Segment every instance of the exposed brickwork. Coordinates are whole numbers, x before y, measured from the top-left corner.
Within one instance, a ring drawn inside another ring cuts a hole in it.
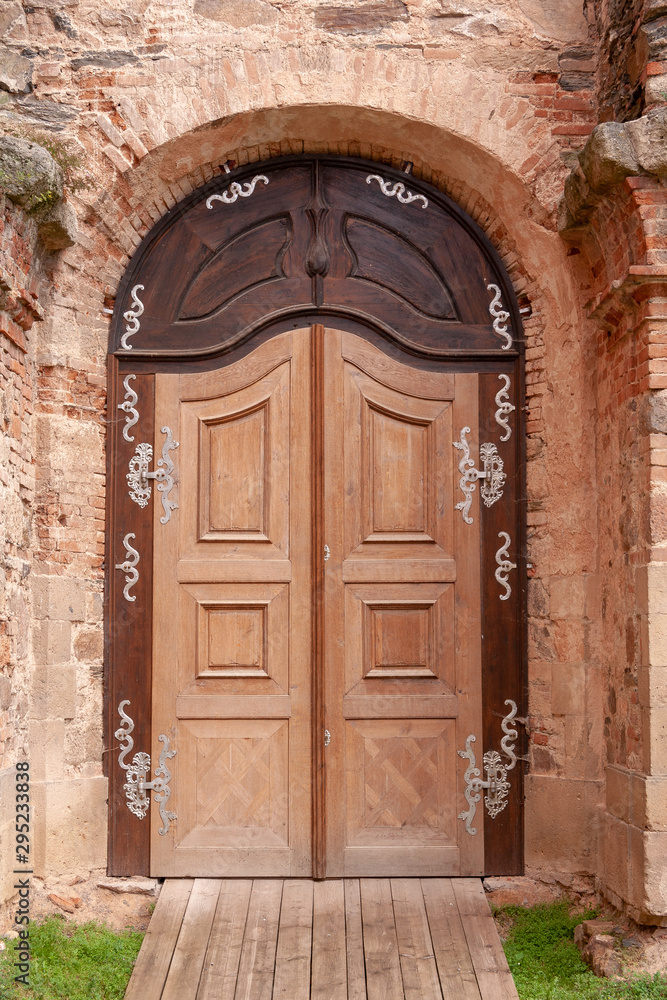
[[[29,671],[30,575],[34,540],[32,512],[35,495],[35,475],[32,433],[35,389],[35,373],[32,326],[42,313],[38,300],[38,269],[34,260],[36,225],[0,195],[0,537],[3,541],[0,556],[0,768],[13,762],[26,748],[26,721],[30,676]]]

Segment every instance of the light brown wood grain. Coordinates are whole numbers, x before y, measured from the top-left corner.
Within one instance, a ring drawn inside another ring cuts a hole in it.
[[[167,880],[164,884],[148,927],[125,994],[126,1000],[160,1000],[167,977],[193,885],[193,880],[189,879]]]
[[[363,935],[361,915],[361,900],[359,883],[357,879],[344,879],[346,935],[348,1000],[367,1000],[365,965],[363,945]]]
[[[368,1000],[404,1000],[404,996],[395,923],[392,904],[390,880],[365,878],[360,880],[362,917]]]
[[[313,883],[308,880],[292,880],[284,882],[276,956],[273,995],[273,1000],[309,1000],[311,979],[311,956],[313,925]]]
[[[178,875],[282,876],[311,874],[311,785],[301,777],[311,769],[311,625],[312,617],[310,493],[302,485],[311,479],[310,386],[310,331],[302,330],[276,337],[227,368],[195,375],[156,376],[156,425],[169,424],[178,440],[178,506],[167,524],[160,523],[161,505],[155,504],[155,555],[153,711],[155,736],[166,732],[177,755],[173,758],[170,807],[179,815],[166,837],[157,836],[157,821],[152,822],[153,871]]]
[[[347,1000],[347,966],[344,887],[342,880],[314,882],[312,967],[311,1000]]]
[[[197,994],[220,890],[220,881],[216,879],[196,879],[191,892],[162,996],[162,1000],[195,1000]]]
[[[215,916],[211,930],[200,983],[198,1000],[234,1000],[237,983],[239,966],[252,884],[250,880],[220,880],[220,888]]]
[[[405,1000],[442,1000],[430,932],[420,885],[418,881],[413,879],[392,879],[391,886],[394,916],[399,950]]]
[[[255,880],[252,887],[240,960],[235,1000],[271,1000],[273,987],[276,951],[283,883],[278,880]]]
[[[442,878],[421,879],[421,885],[442,992],[444,1000],[480,1000],[480,994],[471,958],[452,886],[453,880]]]
[[[453,881],[452,885],[482,1000],[518,1000],[518,994],[504,954],[495,923],[481,883],[479,879],[465,878]]]

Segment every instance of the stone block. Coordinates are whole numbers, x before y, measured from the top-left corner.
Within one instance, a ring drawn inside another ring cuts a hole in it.
[[[660,107],[635,120],[625,123],[625,128],[630,138],[638,164],[643,170],[660,177],[667,176],[667,107]]]
[[[650,708],[643,710],[642,716],[644,728],[644,744],[648,749],[649,757],[646,768],[647,773],[651,775],[667,775],[667,708]]]
[[[640,668],[638,675],[638,692],[640,705],[645,708],[660,708],[667,707],[667,666],[649,666]]]
[[[35,576],[32,580],[33,610],[34,616],[39,619],[47,619],[72,622],[85,620],[85,602],[86,594],[85,581],[79,579],[55,576]]]
[[[642,837],[644,852],[644,859],[643,876],[640,895],[638,901],[638,907],[640,911],[640,922],[649,923],[656,917],[662,918],[667,917],[667,832],[645,832]]]
[[[210,20],[223,22],[234,27],[250,27],[256,25],[274,24],[278,19],[278,11],[269,3],[264,0],[195,0],[194,9],[195,14]]]
[[[527,775],[525,780],[526,800],[526,867],[533,871],[587,874],[594,874],[597,869],[597,807],[604,794],[603,781],[564,778],[541,775]]]
[[[4,45],[0,45],[0,89],[16,94],[28,94],[32,88],[32,82],[33,64],[31,60]]]
[[[10,199],[28,211],[39,208],[42,204],[51,204],[63,196],[63,173],[46,149],[36,143],[3,135],[0,139],[0,185]],[[0,52],[0,64],[3,59]]]
[[[95,661],[100,660],[103,654],[104,637],[102,623],[96,627],[80,629],[77,633],[74,640],[74,653],[77,659],[84,661]]]
[[[648,641],[648,660],[644,662],[649,666],[667,666],[667,614],[653,612],[649,614],[647,619]]]
[[[42,877],[46,876],[66,878],[75,876],[83,871],[104,868],[106,864],[107,815],[107,778],[92,777],[55,781],[36,782],[33,786],[33,812],[35,856],[35,873]]]
[[[658,832],[667,832],[667,776],[649,777],[642,778],[641,782],[637,781],[637,785],[642,785],[644,796],[643,804],[644,808],[642,816],[637,815],[636,822],[648,830]]]
[[[53,719],[73,719],[76,714],[76,695],[77,691],[76,676],[76,667],[67,665],[41,664],[34,668],[32,684],[31,701],[31,718],[36,720]]]
[[[585,691],[586,673],[586,665],[582,663],[575,664],[555,663],[552,666],[552,710],[554,715],[581,715],[585,713],[586,707]]]
[[[66,663],[71,659],[71,626],[69,622],[47,620],[36,622],[33,627],[33,650],[35,659],[38,664],[49,664]]]
[[[62,778],[64,771],[64,748],[65,726],[64,720],[34,720],[30,722],[28,734],[29,750],[29,758],[32,776],[35,781],[56,780]]]
[[[590,187],[598,193],[603,193],[623,181],[628,176],[640,173],[634,149],[624,124],[619,122],[605,122],[597,125],[579,156],[580,163]]]
[[[16,802],[15,771],[14,766],[0,771],[0,904],[5,902],[13,896],[15,892],[13,887],[15,880],[13,872],[15,866],[15,806]]]
[[[65,249],[75,244],[78,230],[76,213],[69,203],[61,200],[51,207],[39,220],[38,233],[44,247],[49,253]]]
[[[603,892],[609,891],[625,902],[630,902],[631,871],[632,859],[630,851],[630,825],[605,811],[601,817],[600,853],[599,864],[599,878]]]
[[[637,602],[638,611],[643,615],[660,614],[667,614],[667,562],[654,562],[646,566],[638,567],[636,574]]]
[[[585,578],[581,576],[575,576],[565,577],[555,576],[550,578],[550,611],[552,619],[583,618],[585,602]]]
[[[625,769],[609,765],[606,770],[606,807],[608,812],[627,823],[631,821],[633,808],[632,795],[632,773]]]

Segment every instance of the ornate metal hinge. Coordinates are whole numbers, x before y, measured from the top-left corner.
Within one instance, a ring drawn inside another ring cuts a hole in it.
[[[162,458],[157,461],[158,468],[154,471],[149,471],[149,465],[153,457],[153,447],[147,443],[141,443],[137,445],[135,453],[129,462],[129,470],[126,476],[129,487],[129,497],[142,508],[146,506],[151,496],[151,487],[149,480],[157,480],[157,488],[162,494],[162,502],[165,513],[159,520],[164,525],[170,520],[171,511],[178,508],[177,502],[169,499],[169,494],[174,484],[172,474],[175,466],[168,452],[179,447],[179,442],[173,440],[171,428],[164,426],[160,431],[167,436],[162,448]]]
[[[483,766],[486,778],[482,780],[480,770],[476,765],[475,755],[471,745],[477,740],[472,734],[467,737],[464,751],[458,750],[459,756],[469,761],[464,778],[466,785],[464,794],[468,803],[468,809],[461,812],[458,818],[465,821],[466,832],[473,836],[477,833],[476,828],[472,826],[477,806],[483,790],[487,790],[484,800],[488,812],[493,819],[506,807],[511,784],[507,779],[507,773],[513,769],[517,760],[514,750],[514,745],[518,736],[517,730],[511,724],[517,712],[517,704],[511,700],[506,700],[505,705],[511,707],[501,724],[505,736],[501,740],[501,748],[509,761],[505,764],[497,751],[487,751],[483,756]]]
[[[472,495],[476,488],[475,484],[477,480],[485,480],[479,492],[485,504],[488,508],[502,497],[506,475],[504,471],[504,464],[495,445],[487,442],[480,445],[480,459],[483,465],[483,470],[476,470],[474,460],[470,458],[470,448],[466,436],[471,430],[467,426],[460,431],[460,441],[453,442],[454,447],[463,452],[459,465],[459,470],[462,475],[459,484],[465,499],[456,504],[456,509],[461,510],[464,522],[468,524],[473,523],[473,518],[468,515],[472,500]]]
[[[131,703],[127,699],[118,705],[118,711],[122,721],[121,726],[115,731],[115,738],[125,744],[119,755],[119,765],[126,771],[126,781],[123,787],[126,797],[128,809],[141,820],[145,817],[149,807],[150,799],[146,792],[153,791],[163,825],[158,831],[161,836],[167,835],[170,821],[178,819],[176,813],[167,810],[166,805],[171,795],[169,784],[172,777],[165,760],[174,757],[177,751],[169,748],[169,738],[161,733],[158,738],[164,745],[160,753],[158,766],[155,771],[155,780],[146,781],[151,769],[151,759],[149,754],[141,752],[135,754],[130,765],[124,759],[133,750],[134,742],[130,734],[134,728],[133,720],[125,713],[124,708]]]

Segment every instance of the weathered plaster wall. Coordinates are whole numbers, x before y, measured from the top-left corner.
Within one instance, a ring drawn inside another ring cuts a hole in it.
[[[37,480],[30,561],[40,580],[33,593],[35,676],[29,751],[39,771],[41,822],[38,872],[69,873],[104,865],[105,814],[101,735],[102,660],[100,591],[103,553],[105,368],[108,316],[123,269],[140,240],[169,207],[218,172],[226,159],[241,163],[292,152],[325,151],[414,164],[415,173],[444,190],[479,222],[503,256],[522,304],[533,308],[526,322],[529,558],[532,564],[529,615],[530,774],[527,781],[527,865],[529,873],[571,885],[599,873],[598,838],[607,756],[620,768],[636,768],[646,753],[644,711],[640,701],[641,622],[637,605],[624,609],[633,581],[632,554],[640,543],[643,460],[636,439],[643,417],[623,391],[627,355],[600,344],[598,320],[583,309],[602,279],[557,234],[557,209],[566,177],[598,119],[598,20],[577,1],[410,0],[348,5],[302,0],[179,0],[106,7],[96,0],[56,4],[42,0],[27,7],[8,1],[2,13],[11,74],[0,78],[0,123],[40,124],[80,143],[94,178],[94,187],[71,198],[80,223],[77,242],[49,263],[53,285],[34,345],[38,397],[32,443]],[[595,425],[601,414],[605,422],[598,448]],[[604,707],[613,688],[617,708]]]

